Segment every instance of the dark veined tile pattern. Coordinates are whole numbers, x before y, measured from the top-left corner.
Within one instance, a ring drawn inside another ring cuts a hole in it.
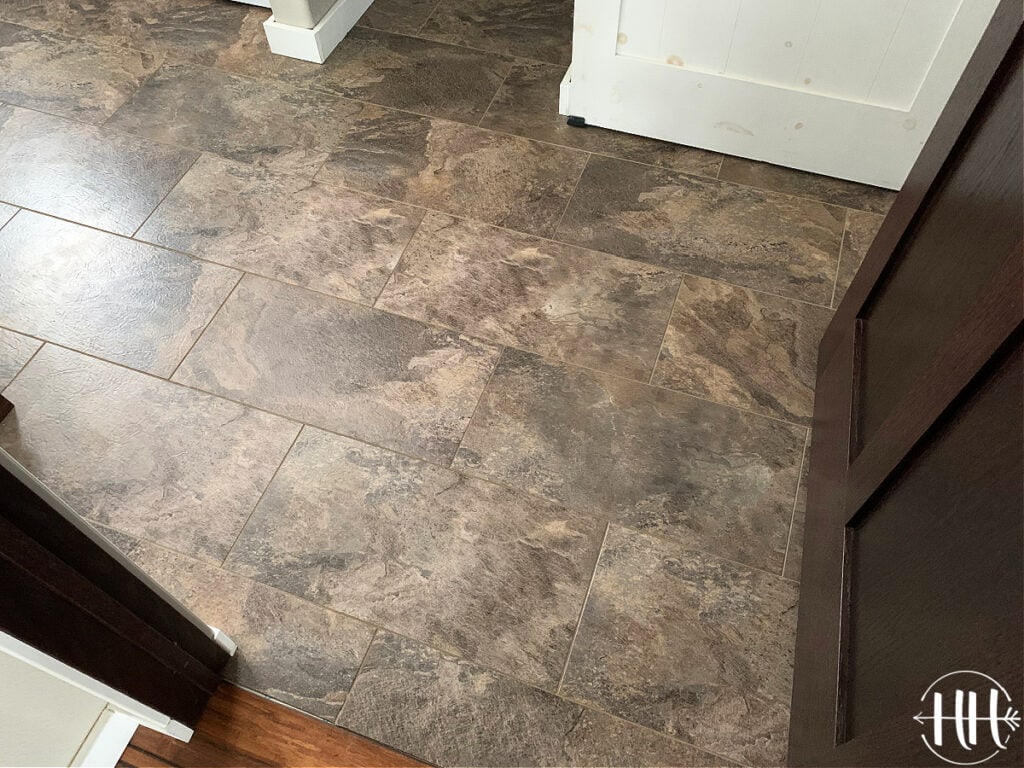
[[[14,415],[0,422],[0,445],[85,518],[210,562],[221,563],[300,428],[296,423],[48,344],[41,350],[3,393],[15,406]]]
[[[204,621],[224,631],[239,647],[225,670],[226,677],[241,686],[255,690],[318,717],[334,720],[340,711],[374,633],[372,627],[245,578],[103,527],[99,529],[128,557]]]
[[[430,322],[439,323],[485,339],[534,351],[570,362],[646,381],[650,376],[681,276],[673,271],[429,212],[375,306]]]
[[[875,214],[851,210],[848,213],[834,296],[832,302],[833,309],[838,307],[864,259],[885,217]]]
[[[373,0],[369,8],[357,23],[361,26],[386,31],[411,35],[415,35],[427,20],[439,0]]]
[[[317,426],[440,463],[450,462],[497,356],[497,348],[405,318],[351,304],[285,284],[246,275],[174,375],[175,380]]]
[[[305,176],[274,172],[255,166],[203,155],[136,234],[138,238],[224,264],[361,303],[373,304],[424,214],[421,210],[363,194],[312,183]]]
[[[226,567],[347,614],[389,628],[552,690],[557,686],[604,531],[604,524],[585,514],[406,457],[306,427],[235,544]]]
[[[383,630],[375,636],[338,724],[442,766],[577,766],[584,767],[636,765],[676,767],[733,765],[728,761],[681,742],[558,697]]]
[[[0,233],[0,325],[166,378],[174,371],[241,276],[239,272],[148,245],[23,210]]]
[[[798,585],[784,579],[699,552],[682,550],[677,545],[612,525],[609,531],[561,688],[563,694],[744,763],[778,766],[786,756]]]
[[[128,135],[12,106],[0,106],[0,200],[120,234],[131,235],[199,156],[194,151],[161,145]]]
[[[574,508],[585,509],[619,523],[674,539],[678,542],[775,572],[782,568],[806,429],[676,393],[547,361],[527,353],[505,349],[452,465],[457,469],[521,487]]]

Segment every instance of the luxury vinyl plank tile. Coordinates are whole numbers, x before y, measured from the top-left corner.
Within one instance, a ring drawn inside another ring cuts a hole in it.
[[[355,26],[313,78],[317,86],[335,91],[345,97],[422,114],[474,124],[478,122],[511,66],[513,59],[462,47]]]
[[[427,19],[437,4],[437,0],[374,0],[368,9],[356,24],[360,26],[385,31],[411,35],[415,35]]]
[[[266,169],[204,154],[140,229],[136,237],[210,260],[361,303],[373,304],[423,216],[423,211],[360,193],[311,183],[307,177],[272,172]]]
[[[795,505],[793,521],[783,574],[787,578],[798,581],[801,577],[803,546],[807,501],[807,485],[809,473],[810,435],[809,435],[804,457],[799,488]]]
[[[705,766],[726,765],[730,762],[651,731],[579,705],[385,631],[379,631],[371,645],[338,724],[439,765],[466,766],[588,766]]]
[[[837,269],[845,213],[844,209],[804,199],[696,177],[604,157],[592,155],[555,237],[570,243],[822,305],[828,306]]]
[[[418,34],[427,38],[502,54],[568,65],[571,59],[573,0],[441,0]]]
[[[350,304],[293,286],[246,275],[176,373],[175,380],[334,431],[440,463],[449,463],[497,357],[499,349],[395,315]]]
[[[0,106],[0,200],[120,234],[131,235],[197,158],[199,153],[153,143],[143,139],[11,106]]]
[[[391,629],[553,690],[558,684],[604,531],[604,523],[586,515],[395,453],[306,427],[240,536],[226,563],[227,568],[368,622]]]
[[[566,117],[558,113],[559,88],[566,71],[566,67],[537,63],[516,63],[503,83],[480,123],[483,127],[515,135],[698,175],[716,177],[723,157],[713,152],[592,126],[574,127],[567,125]]]
[[[105,359],[160,376],[170,376],[240,278],[238,271],[196,260],[166,250],[23,210],[0,233],[0,324]]]
[[[0,101],[94,124],[102,123],[123,103],[160,64],[161,56],[127,49],[107,46],[0,22]]]
[[[761,293],[703,278],[684,276],[652,383],[725,404],[809,426],[812,414],[818,345],[833,313],[827,308]]]
[[[747,764],[780,765],[786,758],[798,586],[783,579],[698,552],[680,550],[676,545],[612,525],[606,538],[560,693]]]
[[[372,627],[218,568],[137,540],[102,526],[99,530],[144,571],[207,623],[223,631],[239,646],[224,672],[226,677],[233,682],[321,718],[333,720],[338,715],[375,631]]]
[[[445,325],[485,339],[530,350],[573,363],[646,381],[650,376],[680,279],[679,273],[439,214],[429,212],[375,306],[429,322]]]
[[[42,342],[0,327],[0,390],[6,387],[41,346]]]
[[[852,210],[848,214],[844,236],[841,258],[839,264],[835,292],[832,303],[833,308],[837,308],[841,302],[861,265],[884,220],[884,216]]]
[[[782,567],[806,430],[801,428],[655,387],[548,362],[528,353],[505,349],[462,442],[452,467],[523,489],[625,525],[671,538],[685,546],[700,549],[776,572]]]
[[[220,155],[232,160],[260,164],[277,170],[301,173],[310,178],[335,143],[344,115],[360,107],[330,94],[296,87],[281,83],[237,76],[214,69],[186,64],[162,66],[111,118],[108,125],[122,131],[165,143],[190,147]]]
[[[725,180],[773,191],[810,198],[834,205],[882,214],[887,213],[897,193],[892,191],[831,177],[814,174],[783,167],[732,156],[727,156],[723,162],[719,178]]]
[[[454,122],[423,117],[367,105],[349,117],[345,132],[316,177],[318,181],[338,184],[385,197],[538,235],[550,235],[562,214],[587,159],[586,153],[496,133]]]
[[[0,445],[85,518],[161,544],[194,557],[219,563],[226,554],[299,430],[299,424],[67,350],[46,345],[3,393],[15,406],[14,412],[0,423]]]

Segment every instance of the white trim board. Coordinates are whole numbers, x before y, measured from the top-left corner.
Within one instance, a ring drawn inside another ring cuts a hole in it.
[[[316,63],[322,64],[370,6],[373,0],[338,0],[312,30],[280,23],[272,16],[263,24],[270,48],[273,53]]]
[[[118,762],[135,733],[139,724],[136,720],[107,706],[101,714],[75,756],[71,763],[72,768],[113,768]]]

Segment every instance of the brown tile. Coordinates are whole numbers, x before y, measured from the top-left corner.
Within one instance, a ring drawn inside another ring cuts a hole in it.
[[[778,572],[783,562],[805,433],[804,429],[655,387],[543,361],[534,355],[505,349],[461,445],[453,466],[628,525],[674,539],[682,544]]]
[[[612,525],[605,543],[561,688],[562,694],[744,763],[759,765],[781,765],[786,756],[798,586],[780,578],[695,551],[682,551],[673,544]]]
[[[431,116],[475,124],[483,114],[511,65],[512,59],[461,47],[356,26],[337,47],[315,78],[315,85],[333,90],[345,97]]]
[[[845,211],[829,205],[592,155],[555,237],[585,247],[828,306],[838,261]]]
[[[0,200],[121,234],[131,235],[199,155],[193,151],[164,146],[123,134],[11,106],[0,106]]]
[[[98,125],[107,119],[160,63],[160,56],[117,47],[106,46],[0,22],[0,101]]]
[[[241,276],[237,271],[24,210],[0,232],[0,325],[160,376],[170,376]]]
[[[808,426],[812,416],[818,344],[833,314],[829,309],[692,276],[684,276],[652,383],[725,404],[734,406]]]
[[[814,199],[830,204],[883,214],[887,212],[897,194],[892,191],[844,180],[731,156],[727,156],[723,162],[719,178],[724,180],[759,188]]]
[[[550,235],[562,214],[587,159],[584,153],[504,135],[449,121],[421,117],[365,105],[352,121],[316,178],[385,197],[539,235]]]
[[[515,64],[496,95],[480,124],[484,127],[516,135],[693,174],[716,177],[723,157],[713,152],[592,126],[572,127],[567,125],[565,116],[558,114],[559,87],[566,71],[564,67],[546,64]]]
[[[423,462],[306,427],[233,548],[225,567],[347,614],[415,638],[553,690],[558,684],[604,531],[605,523],[531,496],[518,493]]]
[[[321,718],[333,720],[339,713],[374,633],[373,627],[220,569],[101,527],[103,533],[153,579],[207,623],[225,632],[239,647],[224,672],[228,680]]]
[[[423,25],[437,4],[437,0],[373,0],[372,4],[356,24],[360,26],[396,33],[412,35],[416,34]]]
[[[221,562],[300,428],[292,422],[67,350],[46,345],[3,393],[15,406],[15,412],[0,423],[0,445],[85,518],[205,560]]]
[[[502,54],[568,65],[571,59],[573,0],[441,0],[419,33],[422,37]]]
[[[807,485],[809,473],[811,436],[808,435],[802,466],[799,488],[795,505],[792,525],[783,575],[787,578],[799,581],[801,577],[802,556],[807,500]]]
[[[515,346],[574,363],[646,381],[650,376],[680,279],[679,273],[439,214],[428,213],[376,306],[425,321],[445,325],[498,343]]]
[[[408,319],[351,304],[299,288],[249,275],[244,278],[174,376],[176,380],[334,431],[437,462],[450,461],[497,356],[498,349]]]
[[[884,216],[852,210],[848,212],[841,255],[832,306],[836,309],[844,297],[856,273],[862,264],[867,252],[884,220]]]
[[[477,666],[440,653],[414,641],[382,631],[375,636],[338,724],[439,765],[466,766],[587,766],[727,766],[729,762],[662,735],[584,707]]]
[[[204,154],[137,233],[138,238],[252,272],[366,304],[373,304],[423,216],[421,210],[351,191],[325,187],[302,176],[278,173]]]
[[[343,115],[358,107],[329,94],[278,83],[237,76],[205,67],[177,65],[164,65],[110,118],[109,126],[157,141],[211,152],[233,160],[260,164],[279,170],[312,175],[335,143]]]
[[[7,386],[41,346],[42,342],[0,327],[0,391]]]

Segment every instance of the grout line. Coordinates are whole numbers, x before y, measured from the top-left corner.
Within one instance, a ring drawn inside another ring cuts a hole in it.
[[[419,35],[427,25],[441,4],[441,0],[437,0],[432,6],[430,11],[427,16],[417,29],[417,35]],[[392,34],[400,34],[389,30],[377,30],[391,33]]]
[[[513,67],[510,66],[508,71],[502,78],[498,86],[484,110],[483,110],[479,119],[475,124],[476,127],[485,130],[489,130],[482,127],[482,123],[490,109],[493,105],[498,95],[501,91],[512,72]]]
[[[653,363],[651,373],[648,379],[647,384],[651,386],[655,386],[654,379],[657,368],[661,360],[661,356],[674,315],[680,299],[682,288],[687,276],[683,275],[680,279],[674,299],[671,306],[658,350]]]
[[[377,308],[377,304],[386,289],[388,285],[395,276],[405,256],[419,232],[424,220],[431,211],[425,210],[417,223],[412,235],[402,249],[401,253],[396,261],[387,278],[383,283],[381,287],[373,301],[369,306],[373,309],[385,312],[388,310]]]
[[[269,480],[265,486],[240,527],[232,543],[220,563],[220,567],[229,570],[225,565],[233,550],[263,499],[265,495],[272,485],[282,467],[290,455],[294,447],[305,428],[305,424],[301,424],[288,448],[284,453],[279,463],[271,475]]]
[[[850,218],[851,210],[847,208],[844,215],[843,224],[843,233],[841,238],[839,252],[836,265],[836,275],[833,284],[833,288],[828,307],[835,309],[835,301],[838,285],[838,280],[839,274],[842,264],[842,258],[846,243],[846,236],[850,226]]]
[[[551,232],[551,239],[556,238],[560,228],[578,189],[579,185],[588,166],[592,155],[588,152],[585,159],[579,174],[575,182],[561,214],[555,226]]]
[[[43,341],[39,345],[33,352],[22,366],[18,370],[8,383],[4,387],[0,388],[0,393],[1,393],[11,386],[34,359],[47,344],[48,342]],[[40,340],[35,337],[27,337],[38,341]]]
[[[233,295],[243,279],[246,273],[242,272],[232,287],[227,293],[200,332],[171,372],[165,379],[171,381],[185,360],[193,350],[204,335],[225,305],[229,298]]]
[[[506,348],[502,346],[498,348],[498,353],[495,357],[494,362],[481,390],[473,410],[471,413],[450,460],[447,467],[457,472],[459,472],[452,467],[464,440],[478,411],[483,399]],[[566,506],[560,503],[559,506]]]
[[[196,155],[185,170],[174,182],[129,237],[133,239],[149,220],[158,209],[176,188],[197,163],[202,156],[201,151],[195,151]]]
[[[338,714],[334,720],[334,724],[340,726],[346,706],[356,685],[370,651],[377,636],[381,630],[389,632],[392,631],[384,627],[374,626],[374,630],[372,634],[369,642],[361,657],[358,665],[352,679],[352,683],[339,710]],[[409,638],[415,642],[422,642],[413,640],[413,638]]]
[[[780,575],[784,576],[790,555],[793,533],[798,506],[805,462],[809,460],[809,454],[811,439],[811,430],[808,428],[804,449],[802,453],[799,471],[797,481],[796,492],[794,498],[793,508],[783,563]]]
[[[608,522],[605,526],[605,530],[598,550],[590,580],[581,605],[562,671],[555,689],[555,695],[560,695],[576,640],[580,630],[588,601],[595,581],[610,529],[612,523]]]

